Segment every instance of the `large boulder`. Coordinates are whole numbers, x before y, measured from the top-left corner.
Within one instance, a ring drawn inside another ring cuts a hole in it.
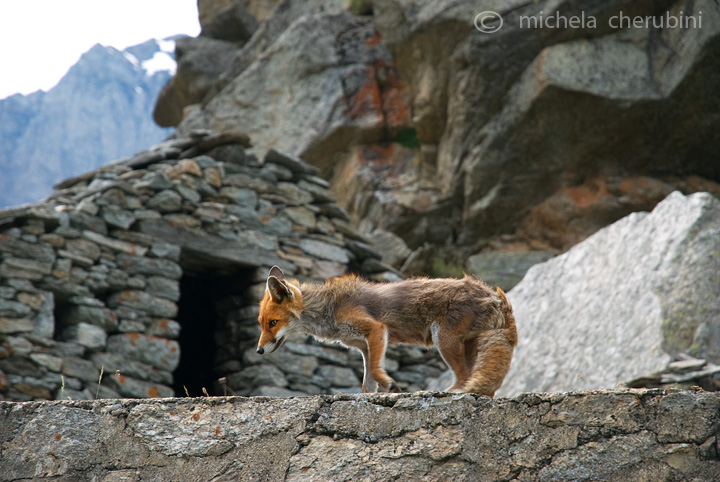
[[[157,99],[153,113],[154,119],[158,124],[165,127],[176,126],[183,119],[185,107],[201,102],[213,87],[217,79],[224,71],[237,49],[235,45],[229,41],[205,37],[192,38],[186,37],[177,39],[175,54],[177,62],[177,71],[171,80],[164,86]]]
[[[257,28],[257,20],[247,8],[244,1],[238,0],[198,0],[198,6],[199,18],[202,30],[201,35],[213,38],[237,42],[243,42],[249,39]]]
[[[678,354],[684,353],[720,364],[720,206],[720,202],[705,192],[686,197],[676,192],[670,195],[650,213],[634,213],[596,233],[564,254],[530,269],[526,276],[508,295],[514,307],[520,336],[511,369],[499,394],[508,395],[531,391],[556,391],[608,387],[659,371]]]

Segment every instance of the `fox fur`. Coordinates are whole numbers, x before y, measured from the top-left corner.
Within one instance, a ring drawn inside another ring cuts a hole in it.
[[[447,364],[455,373],[456,383],[447,390],[453,391],[472,392],[493,397],[509,369],[514,348],[517,344],[517,332],[511,305],[502,289],[493,290],[481,281],[467,275],[461,279],[415,278],[393,283],[371,283],[351,274],[327,280],[324,284],[304,283],[286,279],[279,267],[275,266],[269,271],[264,298],[260,304],[259,324],[262,330],[257,349],[258,354],[272,353],[283,344],[287,336],[293,333],[306,333],[322,341],[337,342],[360,350],[364,363],[363,392],[396,391],[397,385],[382,367],[387,344],[401,343],[436,347]]]

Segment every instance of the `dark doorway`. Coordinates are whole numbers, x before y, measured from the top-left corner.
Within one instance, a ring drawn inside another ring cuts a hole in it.
[[[208,395],[212,396],[223,395],[222,391],[218,386],[218,376],[216,372],[218,344],[222,342],[222,333],[226,331],[226,324],[231,315],[232,305],[227,302],[228,298],[246,299],[244,294],[248,286],[248,273],[241,272],[234,275],[187,274],[181,278],[177,320],[181,326],[179,341],[181,354],[179,365],[174,374],[174,382],[173,386],[176,396],[182,397],[187,396],[194,397]]]

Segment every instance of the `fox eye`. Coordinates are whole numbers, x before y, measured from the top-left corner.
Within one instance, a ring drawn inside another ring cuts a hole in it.
[[[270,320],[269,325],[270,329],[271,328],[275,327],[278,322],[278,320]]]

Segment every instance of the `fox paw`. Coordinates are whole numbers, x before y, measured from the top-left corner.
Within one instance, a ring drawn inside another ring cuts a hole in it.
[[[389,392],[394,393],[401,393],[402,391],[402,390],[397,384],[393,383],[389,388]]]
[[[390,383],[387,388],[387,392],[392,393],[401,393],[402,391],[395,381],[394,381]]]

